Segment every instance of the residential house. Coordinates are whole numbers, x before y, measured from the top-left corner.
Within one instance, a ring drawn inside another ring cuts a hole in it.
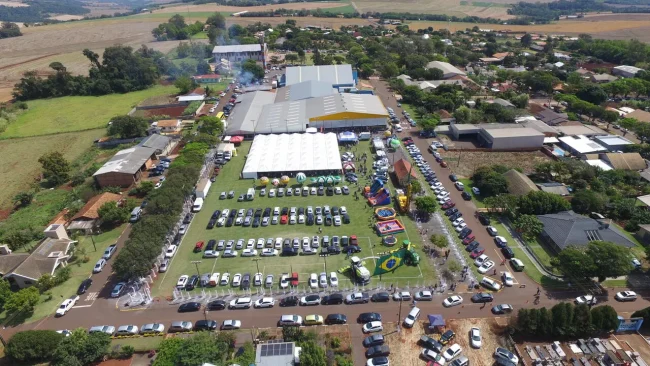
[[[565,113],[558,113],[550,109],[534,103],[531,103],[530,106],[531,111],[536,118],[551,126],[554,126],[564,122],[568,121],[568,115]]]
[[[4,274],[3,278],[9,281],[11,285],[19,288],[23,288],[35,285],[41,276],[46,274],[55,275],[55,271],[60,267],[65,267],[73,251],[76,241],[70,239],[67,234],[64,226],[55,224],[47,227],[44,232],[45,238],[41,240],[37,247],[28,255],[24,253],[0,255],[0,269],[5,270],[13,264],[18,263],[15,267]]]
[[[564,150],[569,152],[573,155],[577,157],[584,158],[589,154],[604,153],[608,149],[600,145],[596,142],[583,135],[578,135],[576,136],[565,136],[559,138],[561,146]]]
[[[158,134],[151,134],[139,142],[138,146],[147,148],[151,148],[155,149],[155,154],[159,156],[162,155],[168,155],[172,151],[175,144],[171,137]]]
[[[506,179],[509,193],[515,195],[520,196],[528,194],[530,192],[537,191],[539,190],[533,181],[524,174],[514,169],[512,169],[503,174]]]
[[[154,165],[153,161],[156,157],[156,149],[154,148],[136,146],[126,149],[118,151],[113,157],[94,173],[93,177],[100,188],[109,186],[128,187],[138,182],[144,172]]]
[[[220,83],[221,81],[221,76],[218,74],[206,74],[204,75],[198,75],[192,76],[192,78],[195,82],[200,84],[215,83]]]
[[[603,84],[618,80],[618,77],[608,74],[591,74],[590,79],[593,83]]]
[[[646,244],[650,244],[650,224],[643,224],[645,225],[640,225],[640,227],[636,234],[636,236],[642,243]]]
[[[443,73],[442,79],[448,79],[455,76],[466,76],[466,73],[457,68],[449,63],[445,62],[437,61],[433,61],[428,63],[424,68],[429,69],[435,68],[440,69]]]
[[[565,211],[554,214],[540,215],[537,216],[544,226],[540,239],[557,253],[570,246],[584,247],[593,241],[608,241],[624,247],[630,248],[636,245],[621,231],[610,224],[609,220],[598,220],[583,216],[571,211]]]
[[[515,109],[515,105],[510,102],[510,101],[500,98],[495,98],[494,100],[490,101],[488,101],[488,103],[492,103],[500,105],[505,108],[510,109]]]
[[[604,136],[597,136],[593,138],[601,145],[607,148],[610,152],[624,151],[626,147],[633,144],[630,140],[618,135],[608,135]]]
[[[218,64],[222,60],[226,60],[230,63],[237,62],[242,62],[251,59],[264,64],[265,67],[267,48],[267,43],[262,44],[229,45],[227,45],[214,47],[212,53],[215,60]]]
[[[100,224],[100,219],[98,211],[105,203],[112,202],[117,203],[123,198],[122,195],[108,192],[104,192],[92,198],[70,219],[70,223],[68,226],[68,230],[82,230],[88,232],[92,232],[92,230]]]
[[[570,195],[568,188],[565,184],[557,182],[550,182],[548,183],[536,183],[537,187],[542,191],[559,195],[564,196],[566,196]]]
[[[622,66],[617,66],[612,69],[612,74],[627,78],[633,78],[639,71],[643,71],[643,69],[637,67],[626,65],[620,65]]]
[[[152,123],[151,125],[152,129],[164,134],[174,134],[179,133],[182,129],[182,119],[171,119],[169,120],[160,120]]]
[[[544,50],[544,46],[542,45],[534,44],[529,46],[530,49],[535,51],[542,52]]]
[[[411,179],[417,179],[416,171],[417,169],[412,167],[412,166],[407,160],[403,159],[399,159],[399,160],[395,162],[393,166],[394,172],[395,177],[399,183],[400,187],[406,187]]]
[[[624,170],[634,170],[636,171],[643,170],[647,168],[646,162],[638,152],[634,152],[632,153],[606,153],[601,155],[601,159],[605,161],[615,169]]]

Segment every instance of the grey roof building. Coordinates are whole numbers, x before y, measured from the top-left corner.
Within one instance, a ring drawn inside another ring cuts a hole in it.
[[[238,100],[238,103],[229,116],[227,122],[227,135],[251,134],[255,134],[255,127],[265,105],[273,103],[276,97],[275,93],[271,92],[257,91],[259,92],[248,93],[241,95]]]
[[[466,76],[466,73],[457,68],[449,63],[445,62],[437,61],[433,61],[428,63],[424,68],[429,69],[435,68],[440,69],[443,73],[443,79],[447,79],[451,77],[460,75],[461,76]]]
[[[618,245],[630,248],[636,245],[616,228],[609,224],[609,220],[598,220],[583,216],[571,211],[566,211],[555,214],[540,215],[536,217],[545,225],[541,236],[542,240],[550,246],[558,253],[569,246],[585,247],[590,241],[607,241],[612,242]]]
[[[276,89],[276,95],[275,102],[294,101],[319,97],[329,95],[337,94],[338,90],[332,87],[331,83],[321,81],[311,80]]]
[[[308,66],[287,67],[284,75],[282,76],[280,84],[289,86],[307,81],[315,81],[328,82],[333,88],[348,87],[352,87],[356,85],[356,81],[354,75],[351,65],[347,64],[341,65],[330,65]]]
[[[100,187],[111,186],[127,187],[139,180],[142,172],[147,170],[152,164],[152,160],[156,154],[156,148],[136,146],[130,148],[118,151],[115,155],[98,170],[92,175]]]
[[[536,183],[537,187],[542,191],[550,193],[552,193],[563,196],[568,196],[570,193],[567,187],[567,186],[562,183],[556,182],[551,182],[549,183]]]
[[[639,71],[643,71],[643,69],[637,67],[626,65],[620,65],[622,66],[617,66],[612,69],[612,74],[628,78],[634,77]]]
[[[557,113],[550,109],[544,108],[535,114],[536,118],[551,126],[554,126],[561,123],[568,121],[568,115],[565,113]]]
[[[153,134],[144,138],[137,146],[148,148],[154,148],[157,155],[167,154],[169,151],[171,146],[172,140],[170,137],[157,134]]]
[[[509,101],[501,98],[497,98],[493,100],[492,103],[500,105],[505,108],[510,108],[514,109],[516,107]]]

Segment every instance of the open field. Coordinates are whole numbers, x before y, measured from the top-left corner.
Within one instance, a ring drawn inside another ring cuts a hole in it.
[[[498,164],[511,168],[521,168],[524,173],[531,172],[535,165],[548,160],[548,157],[540,152],[482,152],[460,151],[439,151],[445,161],[449,162],[449,166],[453,173],[461,177],[471,177],[476,169],[483,166]]]
[[[228,6],[213,4],[190,5],[184,4],[165,6],[161,9],[153,10],[153,14],[163,13],[168,14],[173,14],[178,13],[182,15],[189,12],[207,12],[212,13],[216,12],[229,13],[234,13],[248,10],[252,12],[274,10],[279,9],[298,10],[307,9],[305,10],[325,9],[341,7],[347,5],[347,2],[339,1],[332,1],[330,2],[322,1],[316,2],[301,2],[272,5],[267,5],[247,7],[233,6]],[[145,17],[147,14],[143,14]]]
[[[485,18],[492,17],[492,18],[509,19],[514,17],[507,14],[507,6],[500,6],[503,4],[495,4],[499,2],[494,0],[495,6],[490,2],[472,2],[456,0],[451,1],[437,0],[432,1],[412,0],[388,1],[390,0],[354,0],[353,4],[361,13],[368,12],[404,12],[434,14],[446,14],[452,16],[462,17],[467,16],[477,16]]]
[[[176,88],[172,86],[156,86],[149,89],[125,94],[112,94],[98,97],[86,96],[65,97],[52,99],[29,101],[28,105],[29,109],[19,115],[15,122],[9,125],[6,131],[0,134],[0,138],[26,137],[99,128],[106,126],[110,118],[122,114],[126,114],[142,100],[152,96],[176,93]]]
[[[80,132],[58,134],[45,137],[36,137],[0,140],[0,161],[0,184],[3,188],[0,192],[0,207],[5,207],[11,203],[11,198],[18,192],[27,188],[40,174],[40,165],[37,160],[41,155],[54,151],[59,151],[69,160],[74,160],[83,154],[92,144],[95,139],[104,136],[106,130],[100,129]]]
[[[224,167],[213,186],[201,212],[196,214],[168,271],[152,287],[153,296],[169,296],[179,276],[183,274],[197,274],[196,266],[189,261],[200,260],[198,273],[230,272],[231,277],[236,273],[255,273],[259,271],[265,274],[273,274],[276,285],[272,289],[275,293],[278,289],[277,284],[282,273],[298,272],[300,279],[299,291],[306,290],[306,280],[310,273],[331,272],[349,264],[344,253],[323,258],[317,255],[289,257],[255,257],[260,260],[256,263],[249,258],[202,258],[201,253],[193,253],[195,242],[212,239],[227,240],[270,238],[298,238],[328,235],[330,236],[357,235],[363,252],[355,255],[365,259],[366,265],[372,274],[375,266],[374,260],[370,258],[389,249],[383,246],[372,225],[372,213],[365,200],[355,200],[353,194],[347,195],[269,198],[257,196],[253,201],[237,202],[233,199],[219,201],[219,194],[223,191],[235,190],[237,196],[252,186],[253,180],[239,180],[238,177],[245,161],[244,157],[248,152],[251,143],[245,143],[238,149],[238,155]],[[322,233],[318,232],[318,225],[309,226],[304,224],[288,225],[272,225],[257,228],[229,227],[217,227],[207,231],[206,226],[214,210],[247,208],[324,206],[346,206],[352,222],[341,226],[322,226]],[[382,275],[381,283],[393,283],[397,286],[415,285],[434,281],[432,268],[426,260],[422,260],[419,267],[402,266],[393,273]],[[406,226],[407,232],[397,235],[398,243],[407,238],[414,243],[422,258],[421,241],[414,224],[410,219],[401,217],[400,221]],[[340,274],[340,288],[352,288],[351,283]],[[365,142],[357,147],[357,155],[369,145]],[[229,286],[216,288],[221,291],[232,288]],[[380,282],[379,278],[373,276],[373,283]],[[354,185],[350,185],[351,192],[358,188]]]

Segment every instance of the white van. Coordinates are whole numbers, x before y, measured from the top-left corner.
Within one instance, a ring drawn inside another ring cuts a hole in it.
[[[421,310],[417,307],[413,307],[413,308],[409,313],[405,319],[404,321],[404,325],[409,328],[413,327],[414,324],[417,320],[420,314]]]
[[[371,138],[371,133],[369,132],[360,132],[358,138],[360,140],[370,140]]]
[[[255,196],[255,192],[254,188],[249,188],[246,195],[246,200],[250,200],[249,201],[253,200]]]
[[[131,213],[130,220],[128,220],[132,223],[137,222],[139,219],[141,215],[142,211],[141,207],[135,207]]]
[[[194,202],[192,210],[194,212],[199,212],[202,208],[204,202],[203,198],[196,198],[196,200]]]

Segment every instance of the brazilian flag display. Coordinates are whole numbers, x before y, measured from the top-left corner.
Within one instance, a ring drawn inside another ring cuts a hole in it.
[[[404,259],[406,251],[405,249],[401,249],[397,251],[381,257],[378,260],[373,275],[379,275],[385,273],[390,272],[394,270],[403,264]]]

